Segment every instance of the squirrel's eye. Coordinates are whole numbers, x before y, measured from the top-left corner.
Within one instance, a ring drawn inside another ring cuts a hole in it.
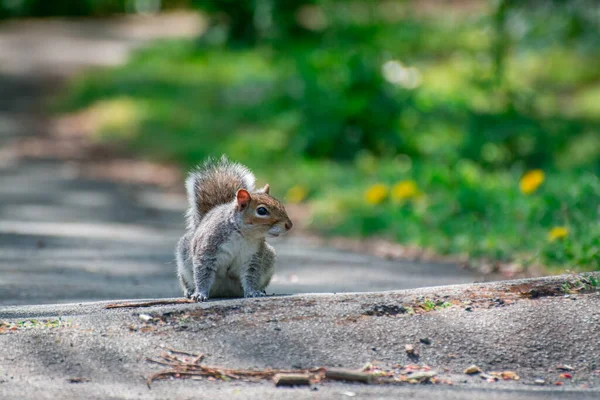
[[[268,210],[264,207],[258,207],[256,210],[257,214],[263,216],[268,215]]]

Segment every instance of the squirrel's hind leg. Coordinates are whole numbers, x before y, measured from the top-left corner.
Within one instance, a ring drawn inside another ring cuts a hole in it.
[[[188,235],[186,233],[179,241],[176,250],[177,273],[182,290],[185,297],[190,298],[194,292],[193,269],[193,264],[190,255],[190,240]]]

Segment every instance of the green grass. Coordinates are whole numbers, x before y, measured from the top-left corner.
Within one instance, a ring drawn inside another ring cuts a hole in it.
[[[71,327],[71,322],[67,321],[64,321],[60,318],[56,319],[46,319],[40,320],[32,319],[19,321],[15,322],[11,322],[0,320],[0,334],[8,333],[12,331],[34,329],[51,329],[65,327]]]
[[[428,299],[424,299],[426,300],[422,303],[421,308],[426,312],[447,308],[451,306],[452,304],[448,302],[440,301],[442,300],[435,301]]]
[[[585,292],[591,292],[600,291],[600,277],[596,272],[596,276],[594,273],[586,273],[588,274],[575,275],[573,279],[565,281],[561,286],[561,291],[565,294],[575,294]]]
[[[583,52],[568,45],[516,47],[507,59],[502,84],[495,84],[487,50],[493,41],[482,22],[469,19],[453,26],[410,20],[401,29],[387,27],[368,32],[368,44],[351,41],[362,31],[344,33],[352,48],[362,48],[374,56],[365,61],[345,57],[347,43],[321,44],[292,43],[283,51],[268,45],[240,49],[203,45],[193,41],[165,41],[137,53],[125,66],[90,73],[72,84],[58,106],[62,112],[90,110],[99,128],[96,139],[119,145],[145,159],[175,162],[186,170],[207,157],[224,153],[254,169],[261,183],[269,182],[276,197],[307,203],[315,212],[310,227],[324,234],[357,237],[378,236],[405,244],[433,249],[442,254],[461,254],[523,265],[540,264],[559,269],[600,270],[600,228],[599,217],[600,181],[597,172],[600,155],[600,53]],[[422,84],[414,89],[399,88],[381,81],[378,68],[385,59],[398,58],[419,70]],[[382,184],[389,190],[399,181],[414,180],[419,194],[400,201],[388,193],[376,202],[366,200],[365,194],[374,184]],[[535,192],[526,195],[518,188],[521,176],[533,167],[545,170],[545,180]],[[569,233],[563,238],[549,241],[548,234],[553,227],[566,227]],[[371,49],[388,49],[385,57]]]

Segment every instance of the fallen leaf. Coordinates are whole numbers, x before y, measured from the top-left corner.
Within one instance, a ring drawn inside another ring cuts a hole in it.
[[[519,380],[520,378],[515,372],[511,371],[503,371],[501,374],[502,378],[505,380]]]
[[[465,369],[464,372],[466,374],[470,374],[468,375],[480,373],[481,371],[481,369],[477,366],[473,364]]]
[[[361,371],[365,372],[369,372],[373,370],[374,368],[373,364],[370,362],[369,362],[365,364],[361,370]]]
[[[563,373],[559,375],[560,378],[569,379],[573,378],[572,377],[572,375],[568,373]]]
[[[563,382],[559,381],[556,381],[554,384],[558,386],[559,386],[563,385]]]
[[[392,372],[388,372],[381,370],[376,370],[378,369],[371,371],[372,375],[375,376],[380,377],[384,377],[393,376],[394,373]]]
[[[420,372],[416,372],[408,376],[408,379],[412,381],[423,381],[432,378],[437,375],[437,372],[433,371],[424,371]]]

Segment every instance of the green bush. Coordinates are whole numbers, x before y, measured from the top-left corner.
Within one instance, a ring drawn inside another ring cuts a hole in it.
[[[24,0],[20,1],[10,0],[0,0],[0,18],[29,17],[48,17],[63,16],[70,17],[93,16],[107,16],[115,14],[132,13],[143,11],[157,11],[166,9],[190,7],[190,0],[86,0]]]
[[[317,158],[327,158],[351,160],[361,151],[366,150],[378,155],[392,154],[403,147],[398,132],[398,117],[405,95],[396,90],[385,82],[381,74],[381,58],[378,54],[355,50],[330,49],[326,47],[295,53],[297,74],[293,76],[291,84],[297,83],[300,87],[299,92],[293,99],[294,105],[301,113],[302,118],[299,130],[290,137],[292,149],[299,154]]]
[[[319,0],[287,0],[283,1],[271,0],[191,0],[193,5],[199,9],[213,15],[213,29],[219,31],[226,29],[226,40],[232,45],[253,45],[266,41],[276,41],[283,42],[287,40],[300,38],[309,34],[311,32],[299,23],[298,15],[302,8],[319,2]]]
[[[178,163],[187,169],[210,155],[226,154],[252,167],[261,179],[268,180],[277,196],[292,202],[307,202],[316,213],[310,225],[321,232],[357,236],[375,235],[445,253],[465,253],[471,257],[592,269],[600,268],[598,214],[600,159],[600,49],[588,45],[595,34],[585,30],[573,37],[565,27],[573,17],[568,13],[551,15],[552,24],[546,24],[545,8],[506,3],[503,16],[467,12],[458,15],[412,13],[411,8],[404,9],[392,20],[372,2],[319,2],[329,21],[317,34],[255,37],[252,42],[220,41],[209,36],[193,41],[168,41],[138,52],[125,67],[92,73],[73,84],[63,104],[63,110],[91,109],[98,122],[99,139],[121,144],[144,157]],[[531,191],[519,189],[520,177],[529,169],[544,170],[543,184]],[[414,186],[419,193],[401,194]]]
[[[0,2],[1,15],[5,17],[21,17],[74,16],[106,15],[125,12],[126,8],[127,0],[58,0],[54,1],[40,0],[25,0],[21,2],[12,2],[4,1]]]

